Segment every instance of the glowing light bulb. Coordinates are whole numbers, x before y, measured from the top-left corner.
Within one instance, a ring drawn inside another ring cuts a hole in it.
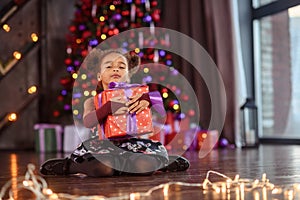
[[[81,77],[82,80],[86,80],[87,76],[86,74],[82,74]]]
[[[208,189],[208,185],[209,181],[207,178],[203,181],[203,189],[206,190]]]
[[[43,193],[47,195],[52,195],[53,193],[54,192],[50,189],[47,188],[43,189]]]
[[[140,199],[140,194],[138,193],[131,193],[130,196],[130,200],[135,200]]]
[[[72,52],[72,48],[68,47],[70,48],[67,48],[66,52],[67,50],[67,54],[71,54]]]
[[[22,56],[22,54],[20,52],[16,51],[13,53],[14,58],[18,60],[20,60]]]
[[[39,38],[38,37],[36,33],[32,33],[31,36],[31,38],[33,42],[37,42]]]
[[[72,76],[73,79],[77,79],[78,78],[78,74],[77,73],[73,73]]]
[[[30,186],[29,185],[28,181],[24,180],[23,183],[24,186],[26,187]]]
[[[7,32],[9,32],[11,28],[10,27],[8,24],[5,24],[1,27]]]
[[[27,91],[29,94],[33,94],[37,92],[37,88],[34,84],[33,86],[29,87]]]
[[[99,19],[101,22],[105,21],[105,17],[104,16],[100,16]]]
[[[106,34],[101,34],[101,39],[104,40],[107,38]]]
[[[139,53],[140,51],[140,49],[139,48],[135,48],[134,52],[135,50],[135,53]]]
[[[174,104],[173,107],[174,110],[178,110],[179,109],[179,105],[178,104]]]
[[[144,73],[148,73],[149,72],[149,68],[145,67],[147,68],[144,68],[143,72],[144,70]]]
[[[79,44],[83,41],[80,39],[76,39],[76,43]]]
[[[49,196],[51,200],[52,199],[58,199],[58,195],[54,193]]]
[[[282,192],[279,188],[275,188],[272,190],[272,194],[280,194]]]
[[[240,177],[238,174],[237,174],[234,179],[234,182],[238,182]]]
[[[109,9],[110,7],[110,10],[114,11],[115,10],[115,6],[114,5],[110,5]]]
[[[92,96],[96,96],[97,94],[97,92],[96,91],[92,91],[91,94]]]
[[[84,96],[89,96],[90,92],[88,91],[84,91]]]
[[[262,182],[266,182],[267,181],[266,174],[265,172],[262,176]]]
[[[15,122],[17,119],[17,114],[15,113],[10,113],[10,115],[9,113],[7,117],[8,121],[13,122]]]
[[[73,110],[73,114],[76,115],[80,114],[79,113],[79,111],[77,110]]]
[[[168,96],[169,96],[167,92],[164,92],[162,96],[164,97],[162,98],[168,98]]]

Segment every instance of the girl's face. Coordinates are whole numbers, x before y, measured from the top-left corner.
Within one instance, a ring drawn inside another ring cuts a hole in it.
[[[110,53],[103,58],[101,63],[100,66],[100,70],[97,74],[98,81],[102,81],[103,90],[104,89],[108,89],[108,86],[110,82],[125,82],[129,80],[128,71],[128,66],[127,59],[122,55],[118,53]]]

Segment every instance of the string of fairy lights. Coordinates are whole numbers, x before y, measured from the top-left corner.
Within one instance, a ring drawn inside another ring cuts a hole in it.
[[[24,176],[16,177],[13,189],[12,188],[12,180],[7,181],[2,187],[0,193],[0,200],[2,200],[8,196],[10,200],[14,200],[14,194],[23,190],[27,190],[32,192],[36,199],[49,199],[47,200],[61,199],[80,200],[82,199],[87,200],[91,199],[96,200],[134,200],[145,199],[155,194],[166,200],[171,196],[173,186],[177,186],[175,191],[177,191],[186,187],[191,187],[198,188],[197,192],[201,193],[205,200],[217,197],[219,199],[229,199],[243,200],[247,199],[262,200],[274,199],[291,200],[300,198],[300,184],[296,183],[284,186],[277,186],[270,182],[270,181],[264,173],[261,179],[249,179],[241,178],[238,174],[233,179],[221,173],[211,170],[207,172],[206,177],[202,183],[171,182],[160,184],[151,188],[145,192],[133,192],[119,196],[108,197],[103,195],[93,195],[89,196],[87,195],[83,196],[64,193],[55,193],[48,185],[44,178],[34,173],[36,167],[32,164],[28,164],[27,169],[28,169]],[[224,181],[214,182],[210,180],[212,175],[217,176]]]
[[[24,108],[27,104],[33,100],[33,98],[37,96],[37,90],[38,90],[36,85],[31,85],[27,90],[27,95],[28,93],[29,97],[25,102],[26,103],[21,104],[20,106],[16,107],[14,111],[6,113],[0,120],[0,130],[7,125],[7,124],[16,122],[20,113]]]
[[[6,75],[11,69],[21,61],[28,52],[32,50],[32,49],[39,41],[39,37],[37,33],[33,32],[31,32],[29,37],[30,41],[26,42],[24,46],[23,46],[19,49],[13,51],[11,57],[7,59],[8,60],[4,63],[3,64],[0,60],[0,74],[2,77]],[[10,18],[28,1],[13,1],[4,8],[1,10],[0,17],[0,23],[4,32],[8,34],[12,31],[13,28],[9,25],[8,20]],[[9,112],[4,115],[0,120],[0,130],[8,124],[17,121],[19,112],[24,108],[22,106],[13,111]],[[28,93],[31,97],[37,93],[37,86],[35,85],[30,85],[27,89],[27,95]]]

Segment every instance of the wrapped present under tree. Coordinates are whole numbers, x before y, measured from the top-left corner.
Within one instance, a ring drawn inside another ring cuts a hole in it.
[[[34,125],[35,137],[35,150],[38,152],[60,152],[62,151],[63,143],[63,129],[61,125],[57,124],[36,124]]]

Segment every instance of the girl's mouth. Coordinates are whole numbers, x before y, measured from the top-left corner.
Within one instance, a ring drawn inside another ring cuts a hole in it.
[[[121,76],[117,74],[114,74],[110,77],[115,78],[121,78]]]

